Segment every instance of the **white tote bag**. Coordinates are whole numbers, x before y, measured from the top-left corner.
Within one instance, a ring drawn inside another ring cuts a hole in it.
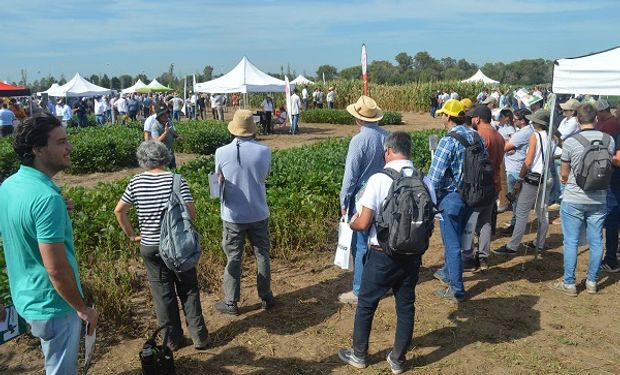
[[[339,231],[338,242],[334,262],[334,264],[342,269],[346,270],[350,269],[351,265],[350,258],[351,260],[351,255],[352,239],[353,231],[350,227],[348,222],[346,222],[344,215],[339,223]]]

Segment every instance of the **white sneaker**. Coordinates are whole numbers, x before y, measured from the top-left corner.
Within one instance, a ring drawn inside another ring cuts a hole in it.
[[[587,293],[592,294],[596,294],[597,292],[597,282],[586,280],[586,282],[585,284]]]
[[[338,300],[342,303],[357,304],[358,300],[358,297],[352,292],[354,291],[348,291],[350,292],[343,293],[339,295]]]

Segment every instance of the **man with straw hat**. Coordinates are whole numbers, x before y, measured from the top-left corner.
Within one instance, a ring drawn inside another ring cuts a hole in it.
[[[354,117],[356,122],[360,127],[360,132],[351,139],[348,150],[345,166],[345,170],[340,195],[341,214],[349,219],[356,213],[356,196],[360,196],[367,181],[372,175],[382,170],[384,165],[384,153],[383,144],[388,135],[387,131],[379,127],[378,123],[383,117],[383,111],[372,98],[362,95],[355,103],[346,107],[347,111]],[[351,291],[339,295],[339,301],[345,303],[357,303],[357,298],[360,288],[364,257],[367,251],[369,230],[354,231],[352,241],[352,252],[354,260],[354,266],[353,287]]]
[[[270,171],[271,157],[271,150],[254,139],[257,129],[252,112],[248,110],[237,110],[228,126],[229,132],[235,137],[232,142],[217,149],[215,153],[215,171],[223,185],[221,199],[221,217],[223,224],[223,250],[227,258],[227,262],[224,272],[224,299],[214,306],[219,312],[232,315],[239,315],[238,303],[240,296],[241,265],[246,235],[248,237],[257,260],[257,288],[263,310],[271,309],[274,302],[270,284],[270,262],[269,251],[270,247],[268,226],[269,210],[267,205],[265,181]]]

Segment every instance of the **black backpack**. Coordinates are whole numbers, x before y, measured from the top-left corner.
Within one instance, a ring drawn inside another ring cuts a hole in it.
[[[474,208],[484,207],[490,205],[495,199],[496,192],[494,182],[494,172],[492,164],[489,158],[485,153],[485,149],[478,133],[474,132],[474,140],[471,144],[461,135],[455,132],[450,132],[448,135],[460,142],[465,148],[461,184],[457,186],[459,194],[463,200],[469,207]],[[452,172],[450,168],[450,173],[454,176]]]
[[[430,237],[434,228],[435,207],[430,194],[422,179],[423,177],[414,170],[411,176],[404,175],[390,168],[386,168],[381,172],[390,177],[393,181],[388,193],[380,209],[377,225],[377,239],[382,249],[389,255],[416,255],[421,256],[428,249]]]
[[[169,334],[172,328],[168,325],[164,325],[156,330],[150,338],[145,343],[139,354],[143,375],[176,375],[173,352],[168,346]],[[157,336],[161,330],[165,330],[164,338],[162,346],[157,344]]]
[[[584,135],[578,133],[573,136],[584,148],[582,155],[581,161],[574,170],[575,180],[578,186],[586,192],[601,190],[606,190],[610,183],[613,171],[612,164],[612,156],[609,151],[609,147],[611,138],[608,134],[602,132],[602,139],[589,141]]]

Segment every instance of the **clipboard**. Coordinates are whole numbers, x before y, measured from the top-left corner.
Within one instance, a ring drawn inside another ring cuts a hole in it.
[[[0,321],[0,345],[5,343],[27,332],[28,326],[26,322],[17,312],[13,305],[9,305],[4,308],[5,315],[5,319],[2,321]]]

